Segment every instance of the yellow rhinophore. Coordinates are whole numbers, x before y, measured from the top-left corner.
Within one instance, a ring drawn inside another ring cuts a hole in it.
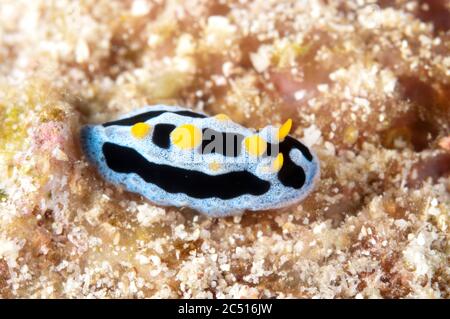
[[[288,119],[280,128],[278,131],[278,141],[281,142],[282,142],[289,133],[292,127],[292,119]]]
[[[221,113],[216,115],[215,114],[214,118],[219,121],[227,121],[231,119],[225,114]]]
[[[272,164],[272,168],[274,172],[278,172],[282,167],[284,162],[284,158],[282,153],[279,153],[275,159]]]
[[[256,156],[261,156],[265,152],[267,148],[267,144],[266,141],[259,136],[257,135],[251,135],[253,136],[246,137],[244,141],[245,148],[247,152],[251,155]]]
[[[134,124],[131,128],[131,134],[136,138],[141,139],[147,136],[150,130],[151,126],[149,124],[142,122],[141,122]]]
[[[201,130],[194,125],[190,124],[186,124],[180,126],[173,130],[170,136],[173,144],[178,147],[185,150],[193,149],[201,143],[202,139],[202,134]]]

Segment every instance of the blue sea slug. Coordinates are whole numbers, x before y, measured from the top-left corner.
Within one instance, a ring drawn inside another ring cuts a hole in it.
[[[236,214],[246,210],[258,211],[283,207],[298,202],[310,193],[319,174],[319,162],[311,150],[299,141],[288,135],[292,124],[291,119],[280,127],[268,126],[259,131],[247,128],[233,122],[225,115],[209,116],[180,107],[157,105],[146,107],[128,114],[116,120],[99,125],[88,125],[83,128],[81,134],[82,146],[89,160],[97,167],[99,172],[106,180],[119,185],[132,192],[139,193],[157,205],[182,207],[186,206],[212,217],[221,217]]]

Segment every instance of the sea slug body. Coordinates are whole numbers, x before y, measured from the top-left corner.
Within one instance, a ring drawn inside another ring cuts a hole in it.
[[[236,214],[246,210],[258,211],[283,207],[298,202],[310,193],[319,174],[319,162],[311,150],[299,141],[288,135],[292,124],[290,119],[279,128],[270,126],[258,131],[246,128],[233,122],[225,115],[209,116],[180,107],[157,105],[146,107],[128,114],[117,120],[98,125],[88,125],[83,128],[81,134],[82,146],[89,160],[96,166],[103,177],[112,183],[122,185],[129,191],[141,194],[155,204],[165,206],[190,207],[211,217],[222,217]]]

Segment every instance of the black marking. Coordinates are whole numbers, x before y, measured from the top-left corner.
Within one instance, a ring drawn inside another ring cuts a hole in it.
[[[191,111],[184,110],[180,111],[175,111],[160,110],[156,111],[150,111],[132,116],[130,117],[113,121],[104,123],[103,126],[106,127],[114,125],[125,126],[131,126],[135,124],[140,122],[144,122],[152,118],[154,118],[164,113],[170,112],[176,114],[183,116],[195,118],[206,118],[207,116],[202,114]]]
[[[238,133],[220,132],[210,128],[206,128],[202,130],[203,136],[201,147],[199,151],[203,154],[217,153],[223,155],[223,156],[236,157],[240,155],[242,150],[242,142],[245,137],[241,134]]]
[[[188,111],[184,110],[186,111],[176,111],[171,113],[173,113],[184,116],[188,117],[199,118],[206,118],[207,116],[203,114],[194,112],[192,111]]]
[[[257,195],[261,195],[267,192],[270,188],[270,182],[261,179],[247,171],[238,171],[217,175],[209,175],[202,172],[174,167],[168,165],[152,163],[148,161],[134,149],[107,142],[103,144],[102,150],[107,164],[109,168],[118,173],[135,173],[148,183],[154,184],[169,193],[183,193],[191,197],[202,199],[215,197],[226,200],[238,197],[246,194]]]
[[[283,165],[281,169],[278,173],[278,178],[283,185],[288,187],[292,187],[296,189],[300,189],[304,185],[306,178],[303,168],[295,164],[290,157],[289,154],[292,149],[296,149],[300,150],[303,155],[308,161],[312,161],[313,157],[308,148],[297,140],[291,137],[287,136],[285,140],[280,144],[280,151],[283,155],[284,159]]]
[[[283,145],[287,148],[288,146],[290,149],[294,149],[295,148],[299,150],[307,160],[311,162],[313,160],[313,156],[310,151],[308,147],[307,147],[299,141],[289,136],[287,136],[283,142],[279,145]]]
[[[170,133],[177,127],[175,126],[176,125],[160,123],[162,124],[156,124],[153,130],[152,138],[152,142],[156,145],[162,148],[167,149],[170,147]]]

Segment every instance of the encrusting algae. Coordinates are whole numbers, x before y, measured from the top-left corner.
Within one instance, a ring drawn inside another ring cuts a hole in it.
[[[200,1],[62,1],[6,1],[0,11],[0,268],[0,297],[191,298],[285,298],[289,297],[320,298],[450,298],[449,264],[450,156],[447,140],[450,133],[450,26],[437,17],[450,11],[450,2],[413,0],[379,1]],[[290,133],[315,151],[321,163],[321,177],[314,190],[302,203],[283,209],[218,219],[205,217],[190,209],[163,208],[103,180],[81,151],[79,136],[82,125],[104,123],[139,107],[158,104],[180,105],[212,115],[223,113],[239,124],[255,128],[282,124],[291,117],[294,123]]]

